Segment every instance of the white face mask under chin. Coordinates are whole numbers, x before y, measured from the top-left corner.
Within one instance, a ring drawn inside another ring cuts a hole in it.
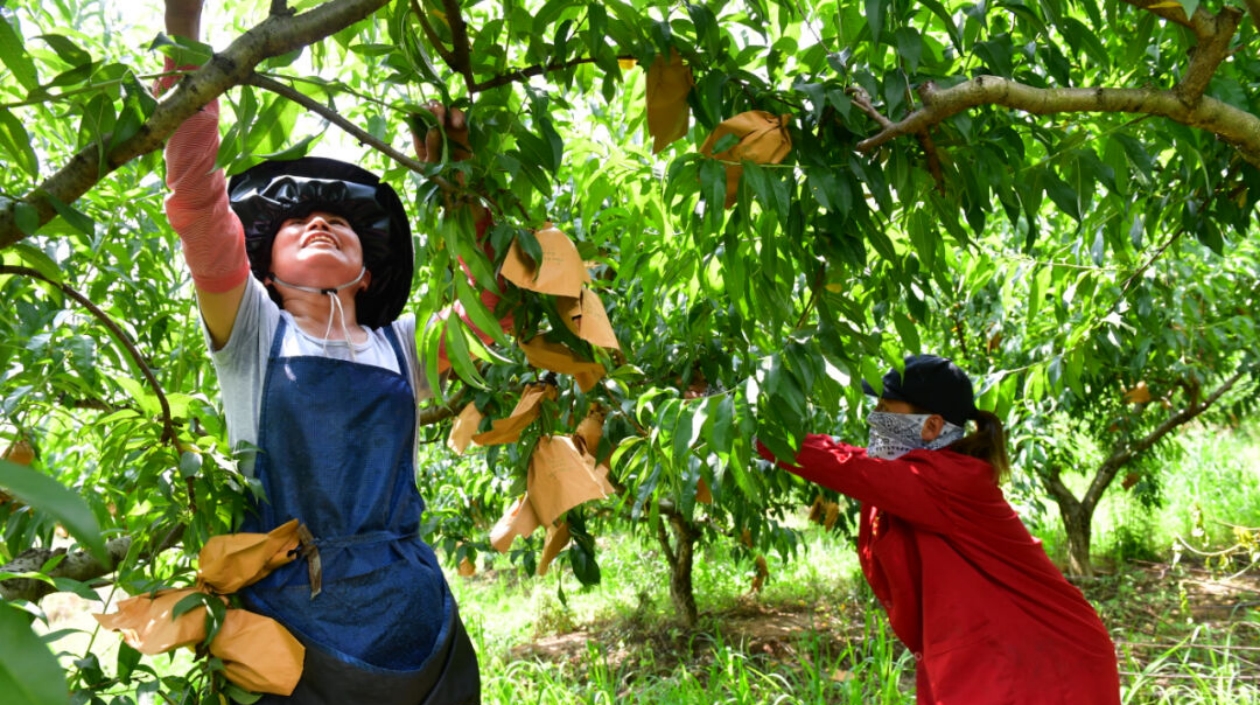
[[[285,282],[272,274],[271,278],[274,283],[296,290],[327,295],[330,300],[330,313],[327,327],[323,339],[324,346],[322,351],[326,354],[334,319],[338,319],[343,333],[343,337],[349,349],[351,360],[355,359],[354,343],[351,337],[345,318],[344,308],[337,294],[339,291],[359,284],[366,274],[366,267],[362,267],[357,277],[348,283],[335,287],[323,289]]]
[[[931,442],[925,442],[922,437],[922,428],[931,414],[904,414],[875,411],[868,416],[870,431],[869,443],[866,450],[869,457],[884,459],[895,459],[913,450],[920,449],[934,450],[945,447],[963,437],[964,429],[946,421],[939,436]]]

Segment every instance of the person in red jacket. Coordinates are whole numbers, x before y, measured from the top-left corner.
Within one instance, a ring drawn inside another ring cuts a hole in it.
[[[996,415],[976,409],[972,384],[966,374],[949,359],[929,355],[908,357],[903,371],[889,370],[879,394],[864,383],[867,393],[880,398],[869,418],[870,442],[866,449],[840,443],[825,435],[808,435],[792,463],[775,459],[763,445],[761,453],[792,473],[861,501],[858,549],[863,573],[886,612],[895,634],[916,656],[917,702],[921,705],[1111,705],[1120,703],[1117,664],[1112,640],[1094,609],[1055,567],[1006,500],[998,484],[1009,472],[1004,431]],[[974,421],[977,429],[966,435],[967,422]]]

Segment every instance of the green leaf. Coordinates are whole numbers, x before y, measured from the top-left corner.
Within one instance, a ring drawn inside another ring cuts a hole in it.
[[[262,698],[265,694],[250,692],[230,682],[225,685],[223,691],[227,696],[240,705],[252,705]]]
[[[530,230],[521,230],[516,233],[516,240],[523,254],[528,258],[536,271],[536,275],[542,270],[538,265],[542,262],[543,252],[540,244],[534,232]]]
[[[64,673],[55,656],[31,629],[29,618],[24,612],[3,602],[0,606],[0,642],[5,646],[0,651],[0,693],[4,693],[4,705],[69,705],[69,694]],[[0,20],[0,25],[8,25]]]
[[[208,606],[208,594],[200,592],[192,592],[181,599],[173,608],[171,614],[171,619],[176,619],[196,609]]]
[[[23,233],[30,235],[35,234],[40,227],[40,217],[38,209],[31,204],[24,201],[18,201],[14,206],[14,219],[15,223]]]
[[[445,324],[445,349],[447,358],[453,370],[465,383],[480,389],[488,389],[484,379],[474,364],[472,358],[467,341],[464,337],[464,325],[458,316],[452,315],[447,317]]]
[[[499,322],[481,300],[480,295],[474,291],[461,269],[456,271],[455,280],[458,298],[472,325],[483,333],[488,334],[497,344],[509,349],[511,345]]]
[[[322,129],[318,133],[306,136],[296,143],[285,148],[280,151],[267,154],[253,155],[258,159],[266,161],[288,161],[298,159],[308,155],[315,142],[323,136],[326,130]]]
[[[701,191],[705,207],[705,217],[711,229],[717,230],[721,224],[725,207],[727,173],[723,165],[713,159],[705,159],[699,163],[699,174],[701,186]]]
[[[39,178],[39,163],[30,138],[21,120],[6,108],[0,108],[0,146],[14,163],[33,178]],[[8,26],[6,22],[0,21],[0,27]]]
[[[575,575],[582,584],[588,586],[598,585],[601,581],[601,572],[596,559],[596,547],[594,537],[587,532],[580,518],[574,512],[569,518],[572,543],[568,550],[569,561]]]
[[[35,37],[45,41],[57,54],[62,60],[73,67],[78,67],[92,62],[91,55],[65,36],[54,34],[46,34]]]
[[[85,214],[66,204],[50,194],[44,193],[44,195],[61,218],[76,230],[85,235],[91,236],[95,235],[95,221]]]
[[[917,71],[923,47],[923,39],[917,30],[911,27],[900,27],[894,34],[894,38],[897,48],[898,57],[905,63],[907,71],[912,74]]]
[[[86,503],[82,498],[53,479],[29,467],[23,466],[0,459],[0,485],[26,504],[49,514],[65,527],[70,534],[102,564],[109,565],[111,561],[102,539],[99,524]]]
[[[734,422],[735,405],[733,397],[729,392],[710,399],[708,413],[712,421],[709,431],[709,442],[712,450],[720,455],[728,455],[733,444],[735,427]]]
[[[158,51],[171,58],[177,68],[182,68],[192,66],[203,66],[213,57],[214,51],[210,45],[185,37],[172,37],[160,32],[150,44],[150,49]]]
[[[1078,193],[1056,175],[1047,170],[1041,173],[1041,182],[1045,189],[1046,195],[1064,212],[1077,221],[1081,220],[1081,215],[1079,210]]]
[[[1200,0],[1178,0],[1187,18],[1192,18],[1194,14],[1197,10],[1200,4]]]
[[[41,250],[27,242],[20,242],[11,246],[11,250],[16,253],[23,262],[53,282],[62,283],[63,279],[63,274],[57,264]]]
[[[684,402],[681,405],[673,433],[673,462],[676,468],[684,468],[689,451],[699,438],[703,429],[706,419],[706,406],[702,404]]]
[[[865,0],[865,12],[868,25],[871,31],[872,39],[872,43],[878,43],[884,22],[885,0]]]
[[[9,69],[20,84],[28,91],[35,91],[39,86],[38,75],[34,64],[24,45],[23,41],[5,14],[0,16],[0,61]]]
[[[903,313],[898,311],[893,314],[894,324],[906,349],[912,352],[917,352],[921,350],[921,343],[918,331],[918,327]]]
[[[958,26],[953,20],[951,12],[945,8],[943,4],[937,0],[921,0],[921,4],[927,7],[938,19],[945,28],[949,36],[954,49],[960,53],[964,51],[962,34]]]

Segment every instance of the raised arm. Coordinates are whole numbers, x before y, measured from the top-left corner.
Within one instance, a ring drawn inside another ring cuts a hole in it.
[[[916,456],[915,460],[880,460],[867,457],[864,449],[836,442],[826,435],[807,435],[792,462],[777,458],[763,445],[758,443],[759,453],[766,459],[776,463],[779,467],[810,481],[887,511],[923,529],[947,534],[953,525],[943,510],[942,498],[933,491],[931,478],[939,474],[927,461],[933,456]]]
[[[216,100],[188,120],[172,135],[166,147],[167,183],[171,193],[166,202],[168,220],[181,238],[185,258],[193,278],[201,314],[215,349],[223,347],[229,339],[250,273],[241,223],[229,207],[225,175],[215,165],[219,144],[218,120],[219,110]],[[166,33],[199,40],[203,0],[166,0]],[[176,68],[168,59],[167,70]],[[167,80],[165,88],[175,81]]]
[[[204,0],[167,0],[165,8],[165,26],[167,35],[178,36],[196,40],[200,39],[200,24]]]

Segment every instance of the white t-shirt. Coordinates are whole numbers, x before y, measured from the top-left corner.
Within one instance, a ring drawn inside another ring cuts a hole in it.
[[[369,329],[368,341],[352,346],[346,341],[326,341],[303,332],[289,313],[280,309],[270,298],[263,284],[251,276],[248,281],[229,340],[223,348],[212,352],[212,359],[218,373],[231,447],[241,452],[241,471],[250,476],[253,470],[253,453],[247,450],[257,445],[266,368],[275,333],[283,315],[287,323],[280,353],[282,357],[317,356],[369,364],[398,372],[395,353],[382,329]],[[408,368],[405,373],[418,403],[432,396],[415,345],[415,317],[407,313],[391,324],[401,346]],[[207,345],[212,349],[207,332]]]

